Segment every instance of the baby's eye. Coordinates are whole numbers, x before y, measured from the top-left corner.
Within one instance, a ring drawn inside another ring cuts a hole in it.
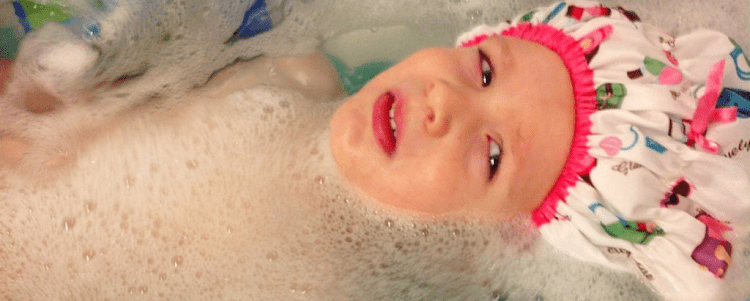
[[[480,48],[479,51],[479,55],[481,67],[482,79],[482,86],[485,87],[489,86],[492,80],[493,76],[493,70],[490,59],[489,58]]]
[[[488,181],[492,181],[499,167],[501,162],[502,152],[502,146],[490,138],[489,141],[489,168]]]

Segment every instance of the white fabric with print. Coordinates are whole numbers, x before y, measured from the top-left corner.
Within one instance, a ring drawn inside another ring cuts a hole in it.
[[[594,1],[571,1],[533,10],[497,27],[478,27],[459,38],[459,43],[480,35],[494,34],[520,23],[547,24],[560,29],[581,43],[593,74],[598,110],[589,117],[593,123],[588,140],[589,154],[594,160],[589,173],[581,175],[580,180],[568,190],[568,196],[556,206],[556,218],[539,226],[544,238],[558,248],[579,259],[638,274],[668,300],[721,300],[722,293],[730,289],[723,278],[731,265],[732,244],[737,242],[734,228],[750,225],[750,77],[750,65],[739,47],[724,34],[703,29],[677,38],[644,23],[634,13],[621,8],[607,8]],[[737,111],[697,109],[707,91],[718,92],[717,107],[735,107]],[[691,126],[698,130],[700,114],[723,116],[709,119],[705,133],[691,133]],[[706,80],[710,78],[721,81],[720,87]],[[726,112],[733,112],[729,119]]]

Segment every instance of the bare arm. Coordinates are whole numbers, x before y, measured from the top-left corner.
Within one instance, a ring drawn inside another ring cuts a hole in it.
[[[322,53],[315,53],[307,56],[290,56],[278,57],[262,56],[252,60],[234,64],[220,71],[203,86],[191,92],[192,96],[215,98],[225,97],[236,91],[249,88],[261,84],[268,84],[286,87],[297,90],[309,98],[322,101],[336,99],[346,94],[334,67]],[[0,165],[14,165],[29,152],[29,145],[27,141],[9,136],[0,134]],[[57,101],[51,96],[49,101],[38,103],[44,97],[38,97],[45,91],[38,89],[32,89],[28,94],[33,104],[40,103],[35,107],[29,107],[28,101],[25,106],[31,111],[46,111],[51,109],[49,103]],[[13,61],[7,60],[0,60],[0,96],[4,94],[3,87],[9,82],[10,70]]]
[[[311,98],[319,100],[329,100],[343,96],[345,92],[335,69],[328,59],[321,53],[314,53],[306,56],[286,56],[278,57],[262,56],[250,61],[238,63],[228,67],[215,75],[207,84],[196,91],[198,95],[209,97],[223,97],[235,91],[248,88],[260,84],[268,84],[286,87],[296,90]]]

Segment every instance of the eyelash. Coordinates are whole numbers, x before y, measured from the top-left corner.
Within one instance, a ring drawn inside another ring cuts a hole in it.
[[[482,83],[482,87],[486,87],[490,85],[492,81],[494,70],[490,60],[488,56],[479,48],[480,67]]]
[[[489,167],[488,180],[491,181],[493,180],[501,163],[502,155],[503,153],[502,144],[494,141],[492,138],[488,137],[489,143]]]
[[[495,142],[492,138],[488,136],[489,146],[489,162],[488,180],[492,181],[494,178],[500,165],[503,151],[501,143]],[[482,81],[482,87],[486,87],[490,85],[493,79],[494,69],[488,56],[480,49],[478,49],[479,53],[481,77]]]

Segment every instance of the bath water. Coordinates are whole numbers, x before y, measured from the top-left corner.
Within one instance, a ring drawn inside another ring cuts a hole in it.
[[[257,55],[305,54],[315,50],[323,40],[355,28],[370,28],[398,24],[434,34],[437,43],[451,46],[455,35],[474,24],[501,20],[547,1],[475,1],[471,0],[419,1],[296,1],[284,22],[266,33],[228,45],[223,43],[236,29],[251,1],[124,1],[101,21],[100,36],[83,40],[67,32],[64,25],[52,25],[33,32],[21,46],[18,60],[29,63],[23,76],[57,86],[66,103],[45,114],[26,112],[7,95],[0,104],[0,132],[36,138],[30,156],[13,168],[0,168],[0,300],[506,300],[659,300],[636,276],[578,262],[554,251],[524,219],[497,223],[485,219],[447,220],[400,213],[379,207],[344,183],[337,172],[328,145],[328,119],[343,99],[313,100],[297,92],[267,85],[238,90],[220,98],[192,97],[191,88],[203,85],[216,71],[233,62],[250,65]],[[750,293],[749,245],[734,251],[733,264],[726,277],[732,284],[731,300],[744,300]],[[82,86],[95,91],[96,99],[81,99],[76,89]],[[61,63],[53,58],[70,54],[59,49],[74,51],[78,60]],[[95,53],[75,52],[92,44]]]

